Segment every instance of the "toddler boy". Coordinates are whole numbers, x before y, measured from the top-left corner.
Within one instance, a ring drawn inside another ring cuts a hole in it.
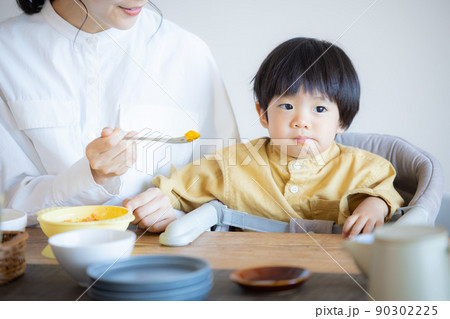
[[[238,144],[219,151],[211,158],[205,158],[178,170],[173,170],[168,178],[161,176],[154,177],[153,182],[166,196],[156,189],[152,189],[123,204],[134,211],[136,218],[135,222],[154,231],[162,231],[175,218],[172,207],[188,212],[207,202],[217,199],[232,209],[272,219],[289,222],[289,218],[331,220],[343,226],[343,236],[354,236],[362,232],[367,233],[388,220],[403,201],[393,186],[396,171],[388,161],[379,156],[363,150],[334,143],[335,135],[343,133],[350,125],[359,108],[360,88],[358,77],[349,57],[338,47],[327,42],[309,38],[295,38],[281,44],[271,52],[262,64],[254,79],[254,91],[257,102],[256,107],[261,125],[268,129],[270,138],[260,138],[245,144]]]

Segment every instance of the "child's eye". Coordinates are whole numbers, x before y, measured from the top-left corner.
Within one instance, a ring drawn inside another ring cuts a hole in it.
[[[280,107],[281,108],[285,110],[292,110],[294,108],[293,105],[289,104],[281,104]]]
[[[318,113],[322,113],[327,111],[326,107],[322,106],[318,106],[314,108],[314,111]]]

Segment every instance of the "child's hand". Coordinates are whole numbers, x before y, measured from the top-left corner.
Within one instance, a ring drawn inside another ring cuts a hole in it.
[[[361,202],[354,211],[352,215],[347,218],[343,226],[343,236],[351,238],[361,233],[368,233],[372,232],[374,228],[380,226],[384,224],[384,220],[387,215],[389,211],[389,208],[385,201],[377,197],[368,197]]]
[[[135,219],[131,224],[138,224],[139,228],[144,228],[152,232],[160,232],[164,231],[168,224],[169,224],[176,219],[169,197],[158,188],[151,188],[131,199],[125,199],[123,202],[123,206],[129,209],[129,211],[133,212]]]

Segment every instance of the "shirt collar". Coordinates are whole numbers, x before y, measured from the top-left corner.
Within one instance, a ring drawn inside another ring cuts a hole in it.
[[[118,41],[125,36],[128,30],[120,30],[115,28],[111,28],[97,33],[89,33],[82,31],[75,27],[58,15],[52,6],[51,1],[46,1],[41,11],[44,18],[55,30],[67,38],[73,41],[83,40],[87,40],[89,38],[96,37],[99,42],[111,41],[111,39]],[[137,20],[136,24],[139,22]]]
[[[295,157],[288,156],[283,159],[280,153],[280,149],[271,143],[269,141],[268,146],[268,152],[270,160],[275,162],[281,165],[286,165],[291,162],[294,161],[305,163],[310,163],[315,166],[323,166],[327,164],[331,160],[336,157],[340,154],[340,149],[334,141],[328,149],[321,153],[309,158],[300,159]]]

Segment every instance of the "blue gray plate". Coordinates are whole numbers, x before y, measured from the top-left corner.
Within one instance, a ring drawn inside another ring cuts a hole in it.
[[[208,280],[194,285],[181,288],[176,288],[169,290],[146,292],[132,292],[112,291],[100,289],[93,287],[88,290],[88,295],[92,298],[97,300],[114,301],[185,301],[204,300],[211,289],[213,284],[212,276]]]
[[[88,266],[87,273],[91,284],[95,282],[92,288],[95,293],[105,294],[104,291],[115,292],[146,292],[144,293],[156,292],[160,294],[165,291],[172,293],[174,289],[189,288],[200,286],[212,280],[212,272],[209,263],[204,260],[191,257],[171,255],[149,255],[132,257],[120,260],[112,265],[110,263],[99,263]]]

